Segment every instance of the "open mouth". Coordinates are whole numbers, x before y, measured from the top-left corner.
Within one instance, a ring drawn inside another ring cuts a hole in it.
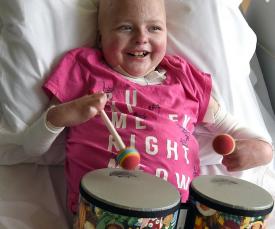
[[[146,51],[141,51],[143,52],[138,52],[128,53],[128,55],[139,58],[142,58],[148,55],[150,53]]]

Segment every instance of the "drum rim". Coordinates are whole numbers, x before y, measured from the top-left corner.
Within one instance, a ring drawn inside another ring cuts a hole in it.
[[[264,216],[269,214],[273,210],[274,204],[274,200],[271,205],[272,206],[265,208],[267,209],[254,209],[256,210],[250,209],[246,209],[236,208],[236,206],[232,205],[222,202],[216,200],[194,189],[191,182],[190,189],[190,194],[191,200],[196,201],[207,206],[217,211],[218,211],[234,215],[243,216],[249,216],[253,217],[258,216]]]
[[[116,214],[128,216],[144,218],[154,218],[163,217],[168,215],[174,213],[179,210],[181,204],[180,200],[173,206],[166,209],[156,209],[149,211],[151,210],[145,209],[137,210],[133,209],[120,207],[116,206],[113,206],[97,198],[86,191],[84,187],[80,184],[80,193],[81,197],[85,199],[88,202],[94,205],[95,206],[100,208],[106,211]]]

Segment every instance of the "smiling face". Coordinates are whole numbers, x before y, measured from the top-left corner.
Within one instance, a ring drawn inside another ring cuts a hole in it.
[[[143,77],[155,69],[163,58],[165,54],[166,50],[167,37],[165,8],[163,0],[100,0],[99,17],[99,25],[100,43],[106,62],[114,69],[120,73],[132,77]]]

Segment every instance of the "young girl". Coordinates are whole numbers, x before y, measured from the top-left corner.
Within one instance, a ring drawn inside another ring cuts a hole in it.
[[[44,88],[55,106],[51,106],[43,116],[27,131],[25,145],[26,152],[45,152],[64,127],[69,127],[66,148],[66,172],[68,187],[68,208],[73,212],[77,211],[79,183],[83,175],[89,171],[101,168],[116,166],[114,158],[118,149],[98,113],[104,109],[124,141],[129,146],[133,146],[141,153],[141,161],[139,169],[167,180],[179,189],[183,203],[187,200],[189,184],[195,176],[199,176],[199,167],[198,144],[193,134],[195,128],[198,123],[204,123],[212,131],[219,133],[227,132],[241,139],[248,139],[238,141],[235,152],[231,155],[224,157],[223,163],[229,171],[243,170],[268,163],[272,157],[271,145],[259,136],[240,126],[232,117],[223,110],[211,96],[211,79],[209,75],[201,72],[179,56],[165,56],[167,36],[165,8],[163,0],[100,0],[98,21],[99,29],[99,49],[84,47],[72,50],[65,55],[44,84]]]

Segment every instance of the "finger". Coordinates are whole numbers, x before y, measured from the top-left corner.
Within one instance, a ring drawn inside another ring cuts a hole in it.
[[[97,113],[102,110],[103,110],[105,106],[107,101],[107,97],[105,93],[97,93],[99,94],[95,94],[91,95],[87,102],[88,102],[89,109],[91,109],[91,111],[95,111],[91,108],[95,108],[96,109],[96,113]]]
[[[95,92],[91,90],[91,92],[90,90],[88,94],[91,95],[96,95],[94,96],[98,95],[102,95],[105,94],[106,96],[106,93],[102,91],[97,91]]]
[[[90,106],[89,109],[89,118],[91,118],[97,115],[98,113],[98,108],[97,110],[94,106]]]
[[[226,161],[233,161],[237,159],[237,154],[238,153],[234,152],[233,153],[226,155],[223,156],[223,160]]]
[[[224,162],[221,163],[226,167],[226,170],[230,172],[235,171],[239,170],[238,169],[238,168],[235,164],[228,162],[230,163]]]
[[[228,158],[230,157],[223,157],[222,162],[222,164],[226,167],[228,171],[235,171],[239,169],[240,168],[239,164],[236,159],[235,159],[232,157]]]
[[[102,99],[107,101],[107,94],[102,92],[101,92],[94,94],[94,97],[98,99]]]

